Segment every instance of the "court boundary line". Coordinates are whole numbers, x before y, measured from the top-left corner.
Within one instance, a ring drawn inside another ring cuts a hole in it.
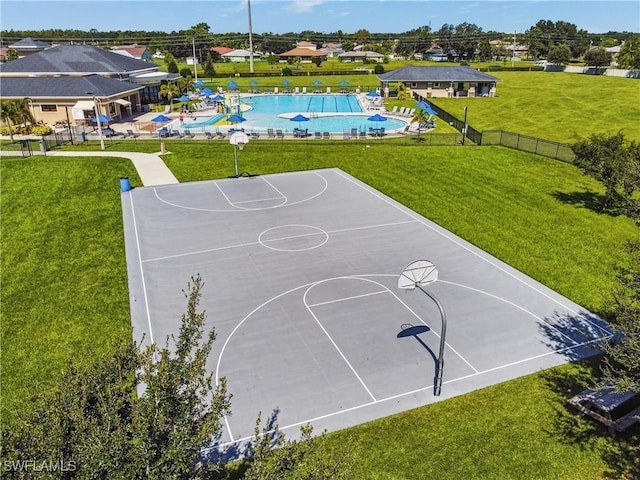
[[[133,199],[133,195],[129,195],[135,237],[138,260],[138,266],[140,273],[145,307],[150,341],[153,345],[154,341],[153,332],[147,291],[141,250],[137,224]]]
[[[530,288],[546,298],[568,310],[576,315],[583,317],[585,321],[602,331],[611,334],[611,332],[592,322],[581,313],[577,312],[572,308],[559,301],[518,276],[515,275],[485,256],[482,255],[463,244],[455,238],[452,238],[449,234],[455,235],[443,227],[439,227],[446,232],[437,229],[425,221],[424,217],[395,200],[391,201],[389,197],[384,196],[372,187],[358,181],[339,169],[333,169],[336,173],[361,189],[380,199],[389,205],[400,211],[419,222],[431,230],[467,251],[511,277],[520,283]],[[509,266],[528,279],[532,278],[511,266]],[[488,255],[488,253],[476,246],[479,250]],[[403,209],[409,209],[410,213]]]
[[[249,212],[260,211],[278,208],[283,208],[296,205],[310,201],[322,195],[328,188],[328,180],[316,171],[307,171],[305,172],[294,172],[299,174],[304,173],[310,174],[317,176],[323,180],[324,185],[318,193],[305,199],[290,203],[286,203],[279,205],[252,209],[239,207],[227,210],[228,209],[211,209],[181,205],[173,203],[160,197],[159,188],[157,187],[153,187],[155,197],[161,202],[175,208],[198,211],[209,212],[224,212],[228,213],[233,212]],[[210,181],[219,189],[217,185],[222,179]],[[245,181],[246,179],[232,179],[231,181],[236,180]],[[197,182],[200,183],[210,183],[208,182]],[[227,202],[232,205],[227,198]],[[275,175],[283,175],[281,174],[272,174]]]

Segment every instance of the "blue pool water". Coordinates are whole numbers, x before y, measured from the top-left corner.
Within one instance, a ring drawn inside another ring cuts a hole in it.
[[[310,133],[317,132],[327,132],[338,133],[355,128],[361,130],[383,127],[388,131],[402,130],[407,124],[400,120],[390,118],[383,122],[373,122],[366,119],[375,113],[364,113],[356,97],[348,95],[325,95],[308,93],[292,95],[259,95],[241,98],[242,110],[242,117],[247,120],[237,125],[247,131],[266,132],[268,128],[280,129],[284,132],[291,132],[295,128],[307,129]],[[188,128],[193,132],[200,132],[224,130],[228,127],[221,124],[215,125],[220,115],[206,116],[202,113],[193,120],[186,118],[182,126],[177,120],[170,126],[174,129]],[[308,117],[309,121],[297,122],[288,119],[298,113]]]

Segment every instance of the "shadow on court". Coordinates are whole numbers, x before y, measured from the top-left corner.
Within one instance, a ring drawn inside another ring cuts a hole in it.
[[[600,344],[612,333],[597,316],[588,312],[580,314],[573,314],[555,311],[551,316],[545,317],[539,325],[540,330],[547,340],[545,344],[553,350],[561,352],[569,360],[577,360],[592,356],[600,352]]]
[[[429,332],[431,330],[428,326],[424,325],[419,325],[415,326],[410,324],[403,324],[401,327],[401,331],[397,334],[397,338],[403,338],[414,337],[418,342],[421,345],[428,351],[434,361],[434,365],[437,365],[437,358],[435,354],[431,349],[418,335]]]

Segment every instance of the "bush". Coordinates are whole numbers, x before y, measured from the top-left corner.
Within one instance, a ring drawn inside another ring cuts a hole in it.
[[[286,76],[290,76],[292,75],[292,71],[290,67],[284,67],[282,70],[282,75]]]
[[[385,72],[385,69],[383,65],[381,64],[376,64],[374,68],[374,73],[377,74],[381,74]]]
[[[187,78],[185,77],[190,77],[194,74],[193,73],[190,68],[186,67],[184,67],[180,69],[179,73],[182,77]]]
[[[51,133],[52,133],[52,128],[48,125],[36,125],[31,128],[31,134],[41,136],[47,135]]]

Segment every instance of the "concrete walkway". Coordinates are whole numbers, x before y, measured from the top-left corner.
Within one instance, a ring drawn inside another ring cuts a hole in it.
[[[179,182],[163,161],[159,154],[153,154],[133,152],[122,152],[88,151],[79,152],[67,151],[48,151],[45,156],[89,156],[112,157],[127,158],[131,160],[144,186],[155,186],[180,183]],[[0,151],[0,155],[5,156],[21,156],[21,152],[17,151]],[[43,155],[40,153],[34,153],[34,155]]]

